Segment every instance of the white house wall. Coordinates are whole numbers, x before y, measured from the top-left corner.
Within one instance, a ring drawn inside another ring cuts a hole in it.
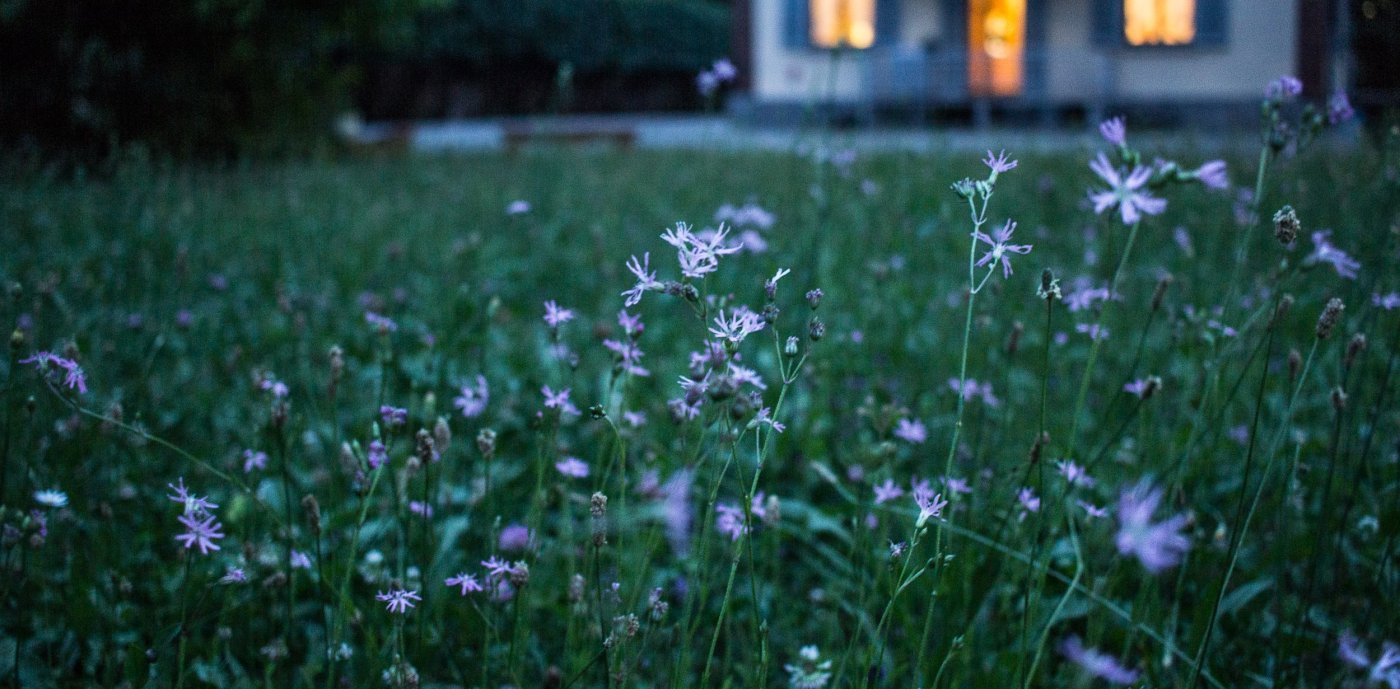
[[[1220,48],[1135,48],[1103,49],[1092,46],[1092,0],[1062,0],[1048,3],[1050,12],[1046,29],[1048,56],[1046,67],[1046,94],[1053,102],[1081,102],[1087,94],[1105,92],[1108,99],[1119,102],[1145,102],[1177,99],[1202,102],[1243,101],[1259,97],[1266,82],[1295,70],[1297,8],[1293,0],[1229,0],[1228,38]]]
[[[787,48],[783,39],[785,0],[752,0],[753,98],[760,101],[793,102],[856,102],[862,98],[865,54],[861,51],[843,51],[835,57],[827,51]]]
[[[1102,48],[1093,42],[1093,0],[1028,0],[1048,13],[1044,19],[1044,84],[1040,93],[1051,103],[1075,103],[1106,101],[1131,103],[1176,100],[1207,102],[1242,102],[1256,97],[1269,80],[1295,70],[1297,0],[1229,0],[1228,40],[1219,48]],[[861,102],[873,90],[866,84],[868,51],[842,51],[837,58],[829,51],[788,48],[784,40],[785,0],[752,0],[753,99],[760,102]],[[913,55],[934,43],[951,49],[940,0],[902,0],[898,44],[871,49]]]

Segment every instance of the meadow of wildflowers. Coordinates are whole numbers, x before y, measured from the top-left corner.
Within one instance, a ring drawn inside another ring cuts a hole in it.
[[[1396,136],[1340,148],[1325,135],[1350,109],[1304,106],[1284,79],[1268,87],[1257,150],[1153,149],[1125,119],[1105,121],[1085,149],[1050,155],[857,154],[820,135],[789,154],[541,150],[509,155],[290,163],[214,171],[131,162],[97,181],[8,170],[0,197],[4,321],[10,327],[0,411],[0,684],[27,687],[1062,687],[1400,687],[1400,445],[1400,173]]]

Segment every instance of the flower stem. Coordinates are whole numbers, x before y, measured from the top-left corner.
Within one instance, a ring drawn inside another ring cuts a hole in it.
[[[1047,621],[1039,639],[1031,664],[1026,674],[1023,686],[1029,689],[1034,678],[1044,650],[1050,632],[1069,599],[1073,594],[1078,586],[1084,572],[1084,564],[1072,513],[1067,502],[1064,511],[1075,556],[1076,562],[1075,572],[1059,602]]]
[[[1095,329],[1091,331],[1091,346],[1085,369],[1082,375],[1076,400],[1072,413],[1071,430],[1068,443],[1065,447],[1067,457],[1073,459],[1080,425],[1081,412],[1086,401],[1089,385],[1103,339],[1100,334],[1098,326],[1102,325],[1104,315],[1117,292],[1117,285],[1133,248],[1140,226],[1140,221],[1133,224],[1119,261],[1110,281],[1108,302],[1099,313],[1095,321]]]
[[[1285,408],[1280,427],[1268,451],[1264,468],[1249,508],[1232,541],[1226,570],[1221,580],[1203,638],[1195,657],[1193,675],[1187,687],[1193,689],[1197,686],[1206,664],[1206,656],[1219,613],[1219,609],[1236,565],[1240,548],[1264,490],[1279,446],[1289,429],[1294,405],[1305,382],[1321,339],[1315,339],[1303,366],[1296,385]],[[1267,379],[1267,355],[1265,370],[1261,377],[1260,389],[1254,416],[1254,425],[1256,429],[1260,412],[1264,384]],[[1255,443],[1253,431],[1245,463],[1248,467]],[[1243,506],[1243,490],[1247,490],[1247,484],[1242,484],[1241,499],[1237,507],[1237,513]]]

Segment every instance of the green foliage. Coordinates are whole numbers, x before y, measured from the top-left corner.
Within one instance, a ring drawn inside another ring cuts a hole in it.
[[[1070,634],[1140,673],[1143,686],[1190,688],[1193,656],[1213,615],[1219,619],[1203,686],[1319,686],[1366,676],[1335,661],[1338,634],[1353,630],[1376,657],[1382,639],[1400,639],[1395,561],[1400,314],[1371,301],[1398,289],[1396,163],[1368,151],[1314,149],[1271,164],[1264,213],[1285,203],[1362,263],[1358,281],[1305,258],[1312,246],[1280,247],[1262,222],[1247,235],[1236,194],[1173,186],[1166,212],[1143,223],[1114,300],[1076,311],[1035,297],[1042,267],[1053,269],[1065,288],[1105,285],[1127,240],[1123,224],[1085,210],[1083,189],[1095,183],[1079,153],[1026,155],[997,181],[990,220],[1018,219],[1016,239],[1035,246],[968,301],[968,209],[947,184],[987,173],[972,153],[846,155],[808,140],[810,155],[578,150],[258,165],[220,171],[132,162],[101,182],[9,175],[0,189],[0,317],[24,336],[0,361],[0,523],[0,681],[26,686],[376,686],[405,659],[428,686],[618,686],[605,671],[628,670],[626,686],[698,686],[708,664],[713,686],[785,687],[791,664],[818,678],[829,660],[832,687],[900,686],[993,688],[1024,686],[1027,665],[1044,650],[1032,686],[1083,686],[1095,681],[1054,650]],[[619,338],[620,292],[635,282],[623,262],[646,252],[663,280],[676,277],[675,253],[656,236],[681,218],[705,226],[720,204],[753,201],[777,215],[765,253],[726,255],[718,272],[695,284],[718,305],[759,304],[776,267],[794,269],[776,287],[774,331],[802,336],[813,312],[803,292],[820,286],[827,333],[786,386],[777,375],[792,365],[767,329],[739,345],[743,360],[769,383],[761,398],[788,428],[763,449],[732,404],[712,399],[699,419],[673,423],[667,407],[715,315],[674,296],[649,291],[637,307],[650,377],[622,377],[602,340]],[[1116,517],[1091,519],[1075,499],[1112,509],[1121,488],[1147,477],[1170,490],[1155,516],[1188,515],[1189,550],[1178,566],[1153,575],[1115,546]],[[203,557],[175,543],[181,505],[165,498],[176,478],[220,504],[225,549]],[[971,486],[920,534],[908,496],[874,505],[873,486],[947,473]],[[531,579],[511,602],[460,593],[442,582],[494,555],[528,561]],[[25,355],[68,345],[88,372],[89,393],[53,388]],[[716,533],[712,504],[742,504],[753,485],[775,499],[746,539]],[[1321,304],[1335,295],[1348,306],[1306,376],[1289,374],[1289,349],[1310,349]],[[690,471],[688,546],[673,544],[660,483]],[[969,310],[968,374],[995,388],[999,406],[972,401],[961,418],[948,379],[957,375]],[[611,416],[563,421],[541,405],[540,386],[569,387],[580,409],[603,403]],[[454,435],[436,463],[413,466],[414,435],[443,415]],[[1217,611],[1241,498],[1263,498]],[[1100,319],[1109,330],[1078,416],[1074,404],[1092,344],[1074,328]],[[464,419],[450,401],[481,373],[492,393],[483,415]],[[374,595],[401,583],[424,597],[405,617],[390,615]],[[39,540],[30,513],[40,488],[67,492]],[[1070,452],[1091,468],[1097,484],[1068,488],[1053,464]],[[536,529],[530,550],[504,553],[499,532],[515,522]],[[642,633],[602,652],[615,616],[639,615]],[[606,545],[593,549],[590,495],[607,493]],[[258,384],[266,371],[289,386],[285,427],[274,422],[278,401]],[[366,473],[363,450],[375,436],[391,439],[387,466]],[[1145,402],[1122,391],[1128,378],[1157,374],[1163,386]],[[546,299],[577,312],[555,335],[540,320]],[[1235,303],[1224,299],[1243,236],[1252,238]],[[929,429],[922,445],[892,436],[896,419],[920,419]],[[553,465],[567,455],[591,465],[588,478],[564,478]],[[1227,155],[1236,184],[1252,179],[1254,155]],[[1252,472],[1235,431],[1259,422]],[[405,406],[410,424],[389,430],[378,405]],[[1043,499],[1038,512],[1022,514],[1015,493],[1028,485]],[[394,318],[399,329],[381,334],[365,321],[366,309]],[[266,450],[268,467],[243,471],[243,449]],[[286,546],[310,554],[312,569],[287,569]],[[499,433],[489,462],[474,440],[484,427]],[[1053,440],[1036,464],[1027,455],[1043,425]],[[301,495],[319,500],[321,532],[302,514]],[[1162,271],[1175,276],[1158,309],[1150,307]],[[332,673],[324,659],[330,638],[346,642]],[[652,618],[647,596],[658,587],[670,609]],[[1273,298],[1294,295],[1292,311],[1273,322]],[[229,566],[246,568],[248,583],[218,584]],[[908,560],[891,557],[891,545],[919,539]],[[429,522],[408,511],[426,496],[436,512]],[[1368,335],[1370,348],[1347,354],[1354,332]],[[1351,401],[1338,410],[1328,392],[1340,384]],[[632,429],[621,411],[645,411],[648,421]],[[533,204],[528,214],[503,212],[515,198]],[[334,378],[332,345],[345,365]]]
[[[516,61],[540,61],[552,64],[570,63],[577,72],[700,71],[727,52],[730,13],[726,7],[707,0],[459,0],[448,7],[423,13],[419,18],[420,48],[417,53],[421,59],[460,61],[482,70]]]
[[[103,156],[125,143],[141,142],[158,151],[183,155],[263,154],[306,150],[325,136],[336,113],[346,105],[351,73],[342,57],[346,50],[388,44],[408,38],[414,13],[425,3],[418,0],[285,1],[191,0],[10,0],[0,12],[0,109],[0,146],[64,152],[81,157]]]

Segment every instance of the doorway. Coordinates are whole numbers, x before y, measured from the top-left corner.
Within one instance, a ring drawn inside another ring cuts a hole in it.
[[[1026,6],[1026,0],[968,0],[968,33],[967,52],[969,93],[975,97],[1011,97],[1023,95],[1025,86]]]

